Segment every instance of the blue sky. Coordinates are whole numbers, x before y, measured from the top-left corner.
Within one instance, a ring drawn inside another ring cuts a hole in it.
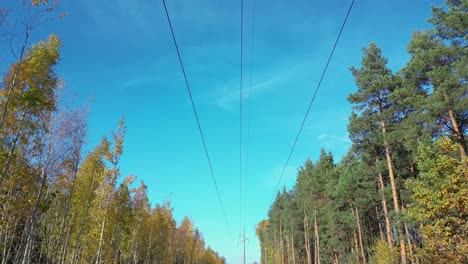
[[[230,226],[231,232],[227,230],[214,187],[163,9],[162,1],[136,0],[90,1],[63,1],[60,8],[69,14],[63,19],[47,23],[35,32],[33,39],[45,38],[50,33],[58,33],[63,41],[62,60],[57,70],[66,83],[67,90],[80,103],[92,98],[88,140],[90,150],[105,135],[115,128],[120,117],[125,116],[128,131],[120,167],[124,175],[135,174],[149,186],[148,195],[152,204],[171,199],[177,221],[187,214],[203,233],[206,243],[227,258],[227,263],[241,263],[241,252],[238,246],[240,223],[239,206],[239,1],[201,0],[166,0],[198,111]],[[249,146],[248,161],[244,160],[247,202],[245,218],[248,263],[259,260],[260,252],[254,226],[265,217],[282,168],[351,0],[305,1],[257,0],[253,73],[251,97],[244,96],[245,114],[251,99],[251,134],[247,137],[247,115],[244,116],[244,151]],[[345,98],[357,88],[348,68],[360,65],[361,49],[373,41],[382,48],[391,68],[397,70],[407,62],[406,47],[414,30],[427,28],[431,5],[441,5],[442,1],[388,1],[356,0],[354,7],[283,180],[288,188],[294,184],[297,169],[308,157],[315,161],[322,147],[333,152],[338,161],[350,146],[346,128],[351,107]],[[244,0],[245,19],[244,54],[244,94],[248,94],[250,68],[252,0]]]

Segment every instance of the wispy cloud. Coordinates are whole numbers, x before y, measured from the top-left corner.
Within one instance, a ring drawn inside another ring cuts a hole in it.
[[[233,79],[222,85],[208,89],[208,92],[197,97],[202,103],[206,104],[213,105],[223,110],[232,110],[239,101],[239,79]],[[285,67],[290,70],[273,71],[261,74],[257,81],[253,81],[250,93],[250,97],[255,97],[273,90],[278,89],[287,84],[290,79],[294,77],[298,70],[294,65],[290,67]],[[249,91],[248,80],[243,83],[243,99],[249,99]]]
[[[154,76],[141,76],[143,77],[139,77],[131,78],[125,81],[120,85],[120,89],[123,91],[126,91],[127,89],[131,89],[144,85],[151,84],[158,81],[158,79],[153,77]]]
[[[107,1],[97,1],[92,5],[87,5],[89,14],[98,30],[106,33],[119,32],[121,33],[127,29],[132,29],[132,31],[143,31],[151,26],[151,21],[147,11],[149,8],[149,4],[140,0],[134,1],[116,0],[111,2]],[[125,21],[125,28],[122,28],[122,21]],[[117,25],[121,25],[118,28]]]
[[[337,136],[334,134],[329,134],[323,133],[316,137],[321,143],[321,144],[324,148],[333,150],[335,149],[345,147],[343,148],[347,149],[351,143],[351,141],[347,135]]]

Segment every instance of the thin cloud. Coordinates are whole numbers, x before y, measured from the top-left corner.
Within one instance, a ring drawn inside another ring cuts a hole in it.
[[[107,33],[111,32],[124,31],[121,27],[116,27],[116,25],[122,25],[121,21],[125,21],[126,27],[128,29],[144,31],[151,26],[151,21],[149,16],[147,16],[148,4],[141,1],[133,1],[131,2],[123,0],[117,0],[112,2],[104,1],[97,1],[92,5],[87,5],[89,14],[98,30]]]
[[[239,79],[232,79],[226,84],[209,90],[209,92],[198,97],[203,103],[214,105],[223,110],[231,110],[239,101]],[[272,90],[277,89],[288,83],[288,80],[294,77],[297,72],[296,67],[289,67],[290,70],[275,71],[269,74],[262,74],[262,76],[274,76],[269,78],[263,78],[257,82],[253,82],[251,89],[251,96],[254,97]],[[243,96],[244,99],[249,99],[249,94],[247,85],[248,81],[245,81],[243,87],[244,91]]]
[[[351,141],[347,135],[339,136],[334,135],[336,134],[329,134],[323,133],[316,137],[321,143],[322,146],[327,149],[336,149],[339,147],[343,147],[347,149],[348,149],[350,144],[351,144]]]
[[[128,90],[129,89],[133,89],[139,87],[143,85],[146,85],[154,83],[158,81],[158,79],[151,76],[144,76],[142,77],[138,77],[129,79],[123,82],[120,86],[121,90],[124,91]]]

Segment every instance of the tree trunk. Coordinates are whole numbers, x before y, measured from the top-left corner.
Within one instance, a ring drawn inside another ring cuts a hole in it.
[[[70,238],[71,230],[72,219],[70,217],[68,225],[66,229],[66,233],[65,242],[63,247],[62,250],[60,263],[63,264],[64,264],[66,259],[66,255]]]
[[[399,201],[394,173],[393,163],[391,157],[391,150],[386,138],[386,125],[385,121],[381,118],[381,125],[384,143],[386,159],[389,172],[389,176],[392,190],[392,194],[394,205],[394,209],[397,215],[400,212]],[[407,264],[406,248],[406,244],[404,240],[404,234],[402,228],[401,221],[397,221],[397,226],[400,245],[401,256],[401,260],[402,264]]]
[[[64,263],[65,255],[67,251],[68,244],[70,236],[71,222],[71,218],[68,222],[68,224],[64,224],[68,218],[69,213],[74,193],[76,179],[78,171],[79,163],[80,159],[80,155],[79,153],[72,173],[72,184],[70,192],[70,195],[66,205],[65,212],[62,221],[60,229],[60,237],[62,234],[64,228],[66,233],[65,238],[65,242],[62,247],[61,251],[60,260],[61,263]],[[81,146],[80,149],[81,151]]]
[[[354,237],[354,244],[355,248],[356,260],[357,262],[355,263],[360,263],[359,252],[359,250],[358,241],[357,236],[355,228],[353,231]]]
[[[96,177],[96,171],[94,171],[93,174],[91,185],[89,188],[89,190],[83,211],[83,214],[81,220],[81,224],[80,224],[76,240],[75,249],[74,247],[72,258],[72,263],[74,263],[74,262],[78,256],[78,252],[80,245],[81,234],[82,234],[86,219],[86,215],[88,214],[89,205],[91,202],[91,197],[94,185],[95,175]]]
[[[414,160],[412,160],[409,167],[410,171],[410,173],[411,177],[415,178],[417,177],[415,168],[415,164]]]
[[[310,248],[310,243],[308,229],[309,226],[305,208],[305,201],[304,203],[304,230],[305,246],[307,257],[307,264],[312,264]]]
[[[1,256],[2,264],[6,264],[9,258],[11,251],[13,243],[12,242],[8,243],[11,239],[13,241],[19,218],[15,218],[13,228],[10,227],[10,223],[13,221],[12,218],[13,217],[11,213],[9,213],[11,203],[15,201],[17,197],[13,193],[12,187],[7,193],[6,198],[9,198],[4,205],[3,203],[3,211],[0,221],[6,223],[6,227],[3,229],[2,227],[2,237],[4,237],[3,252]],[[8,218],[5,220],[6,215]]]
[[[405,222],[404,225],[407,240],[410,256],[410,260],[412,264],[415,264],[415,260],[414,259],[415,257],[413,252],[412,245],[409,232],[407,226]]]
[[[393,251],[393,239],[391,227],[391,224],[388,211],[387,202],[385,197],[384,190],[385,187],[383,179],[382,174],[380,171],[378,174],[379,183],[379,187],[381,195],[381,200],[384,213],[385,222],[386,232],[387,241],[391,250]]]
[[[0,186],[1,186],[3,179],[6,178],[6,175],[8,171],[13,155],[14,150],[15,151],[17,143],[19,139],[20,134],[22,129],[22,127],[26,118],[26,112],[23,112],[17,131],[15,134],[15,138],[14,138],[12,146],[10,148],[5,165],[2,172],[0,180]]]
[[[381,241],[382,240],[384,240],[384,236],[382,226],[380,220],[380,216],[378,208],[378,206],[375,206],[375,209],[377,221],[379,229],[379,233]]]
[[[357,207],[355,207],[356,216],[357,226],[358,228],[359,242],[361,250],[361,254],[363,259],[363,263],[366,264],[367,264],[366,257],[363,245],[362,234],[361,226],[360,224],[359,213]]]
[[[114,166],[112,173],[111,183],[109,187],[109,192],[107,193],[104,217],[101,228],[99,244],[97,255],[97,264],[101,263],[100,262],[100,258],[102,250],[102,246],[104,234],[104,232],[107,220],[107,216],[109,209],[110,199],[111,201],[112,189],[114,188],[117,177],[117,175],[116,164],[113,164]]]
[[[11,95],[13,90],[17,84],[18,82],[18,77],[21,66],[23,62],[23,59],[28,40],[31,32],[31,28],[27,27],[24,40],[23,43],[20,54],[18,65],[13,77],[12,83],[8,91],[0,121],[0,130],[2,129],[4,124],[8,109],[8,105],[11,98]]]
[[[284,264],[284,244],[282,230],[282,221],[280,217],[280,228],[279,232],[280,238],[279,245],[280,253],[281,263]]]
[[[34,232],[36,222],[36,218],[42,196],[46,183],[47,175],[47,171],[52,153],[51,152],[52,146],[52,142],[49,142],[49,148],[47,153],[45,162],[42,168],[40,177],[42,180],[40,184],[39,192],[36,198],[35,204],[31,215],[31,219],[29,223],[28,222],[25,228],[26,232],[26,247],[23,254],[22,258],[21,263],[26,263],[31,249],[32,243],[32,239]]]
[[[149,263],[150,257],[150,253],[152,245],[152,234],[153,232],[152,227],[153,227],[151,224],[150,229],[150,231],[148,244],[145,260],[144,264],[145,263]]]
[[[276,232],[274,232],[274,249],[275,251],[273,256],[274,258],[275,264],[278,262],[279,262],[278,259],[279,243],[278,241]]]
[[[316,259],[316,264],[320,264],[321,263],[320,254],[320,244],[319,233],[317,219],[317,211],[315,208],[314,223],[315,234],[316,242],[316,255],[315,253]]]
[[[4,243],[3,247],[2,260],[2,264],[10,263],[8,262],[11,251],[12,245],[13,244],[12,242],[8,243],[9,241],[9,228],[10,220],[11,216],[9,216],[5,230]],[[15,220],[13,227],[11,230],[13,230],[11,236],[14,237],[14,230],[16,230],[18,220]]]
[[[457,139],[457,142],[460,146],[460,153],[462,160],[466,155],[466,145],[463,133],[460,130],[459,125],[457,122],[454,111],[451,109],[448,110],[451,123]]]
[[[332,262],[333,264],[337,264],[339,263],[338,254],[335,247],[334,249],[333,247],[332,252]]]
[[[134,263],[138,263],[139,256],[140,244],[138,239],[136,238],[135,244],[134,255]],[[141,229],[141,217],[138,222],[138,226],[135,231],[135,234],[140,233]],[[184,254],[184,262],[186,257]],[[138,233],[137,231],[138,229]]]
[[[292,243],[291,241],[292,251],[292,264],[296,264],[295,257],[294,243],[294,239],[293,230],[292,231],[291,237]]]
[[[104,215],[101,227],[99,243],[97,254],[97,262],[95,263],[99,264],[102,250],[102,246],[104,234],[104,232],[107,220],[107,216],[110,199],[110,197],[107,197],[106,202]]]

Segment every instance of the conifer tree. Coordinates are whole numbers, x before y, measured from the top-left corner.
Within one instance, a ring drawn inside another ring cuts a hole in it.
[[[362,60],[362,67],[358,69],[352,67],[351,71],[356,80],[358,88],[357,92],[349,96],[348,100],[356,105],[355,109],[361,112],[360,117],[369,120],[366,122],[379,123],[382,142],[379,142],[385,151],[385,157],[391,186],[394,209],[396,214],[400,213],[401,206],[400,201],[398,184],[396,181],[396,173],[392,156],[392,148],[388,136],[390,126],[393,121],[395,112],[394,103],[391,99],[390,95],[396,88],[398,83],[395,77],[387,66],[387,59],[383,57],[380,49],[372,42],[369,47],[364,49],[364,56]],[[397,225],[401,255],[401,260],[403,264],[407,264],[406,249],[406,243],[404,240],[403,226],[399,220]]]

